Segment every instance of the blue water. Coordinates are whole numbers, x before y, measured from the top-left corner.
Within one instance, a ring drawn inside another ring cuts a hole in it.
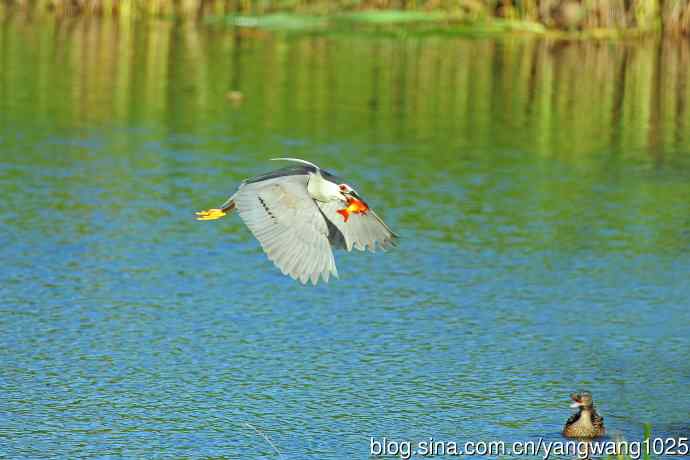
[[[594,145],[532,139],[524,133],[544,123],[544,113],[530,114],[519,127],[506,118],[440,103],[431,113],[397,103],[370,105],[345,65],[374,49],[389,51],[395,62],[416,53],[405,40],[369,38],[349,49],[347,38],[274,37],[231,48],[235,60],[212,63],[233,32],[201,31],[201,55],[183,46],[164,68],[130,66],[126,78],[86,71],[126,59],[115,51],[93,61],[74,59],[66,77],[42,46],[25,54],[18,43],[24,26],[6,24],[4,93],[0,101],[0,261],[0,385],[0,458],[237,458],[332,459],[369,458],[370,437],[409,440],[485,441],[560,440],[572,390],[589,388],[611,436],[639,441],[645,423],[651,423],[654,436],[687,436],[690,431],[689,287],[690,259],[690,140],[683,135],[659,144],[635,136],[636,126],[603,126],[602,140]],[[384,254],[336,253],[340,279],[315,287],[299,285],[275,269],[237,216],[213,222],[195,222],[193,211],[219,205],[242,179],[274,167],[268,158],[280,155],[306,158],[345,176],[401,237],[399,248]],[[310,72],[287,73],[276,87],[254,86],[263,65],[285,55],[327,73],[336,103],[320,98],[331,93],[321,86],[314,94],[299,89]],[[481,57],[487,41],[420,39],[413,43],[432,57],[449,47]],[[233,77],[247,98],[235,108],[222,95]],[[33,71],[39,81],[82,79],[78,91],[22,78]],[[481,101],[484,89],[510,97],[498,68],[493,82],[473,96]],[[154,41],[177,35],[166,27],[140,33]],[[381,101],[400,97],[381,76]],[[563,131],[582,129],[568,118],[552,117]],[[75,54],[85,38],[75,35],[62,47]],[[680,113],[671,125],[685,127],[688,114]],[[135,97],[141,85],[154,96]],[[444,99],[442,86],[428,97]],[[118,93],[126,80],[130,97]],[[376,60],[361,65],[375,71]]]

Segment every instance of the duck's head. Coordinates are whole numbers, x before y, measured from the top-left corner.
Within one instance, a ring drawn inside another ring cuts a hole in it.
[[[570,406],[571,408],[588,409],[593,407],[593,401],[591,393],[588,391],[579,391],[581,392],[572,393],[570,398],[574,401]]]

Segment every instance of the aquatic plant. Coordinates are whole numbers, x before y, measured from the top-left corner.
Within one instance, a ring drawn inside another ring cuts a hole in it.
[[[636,455],[634,456],[629,452],[621,452],[616,455],[612,455],[606,456],[607,460],[649,460],[651,459],[650,453],[646,449],[642,449],[641,453],[641,457]],[[644,428],[643,441],[648,441],[651,437],[651,423],[645,423]]]

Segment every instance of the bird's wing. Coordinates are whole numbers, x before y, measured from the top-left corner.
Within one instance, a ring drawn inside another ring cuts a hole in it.
[[[260,243],[267,256],[282,272],[303,283],[310,281],[315,285],[321,276],[327,282],[331,274],[338,277],[336,266],[329,241],[329,227],[324,217],[307,191],[308,175],[292,175],[250,183],[244,183],[232,198],[242,219]]]
[[[603,428],[604,422],[604,418],[595,411],[593,411],[592,416],[592,422],[595,427],[600,429]]]
[[[581,415],[581,411],[578,411],[570,416],[566,422],[565,425],[565,427],[567,427],[574,423],[579,419]]]
[[[396,246],[398,237],[371,208],[365,213],[351,213],[346,223],[342,215],[336,212],[346,206],[340,202],[317,202],[317,204],[330,223],[338,229],[344,239],[344,245],[347,250],[351,251],[353,247],[359,250],[369,250],[374,253],[377,246],[384,250]],[[334,236],[331,232],[331,240]]]

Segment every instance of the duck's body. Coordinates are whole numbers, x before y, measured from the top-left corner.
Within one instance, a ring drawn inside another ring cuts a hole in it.
[[[596,412],[590,392],[573,393],[571,396],[574,402],[571,407],[580,409],[567,420],[563,430],[563,435],[567,437],[584,438],[592,438],[604,436],[606,431],[604,425],[603,418]]]
[[[566,423],[562,434],[567,437],[584,438],[593,438],[603,436],[605,435],[605,428],[603,424],[603,418],[594,410],[581,409],[577,413],[570,417]]]

